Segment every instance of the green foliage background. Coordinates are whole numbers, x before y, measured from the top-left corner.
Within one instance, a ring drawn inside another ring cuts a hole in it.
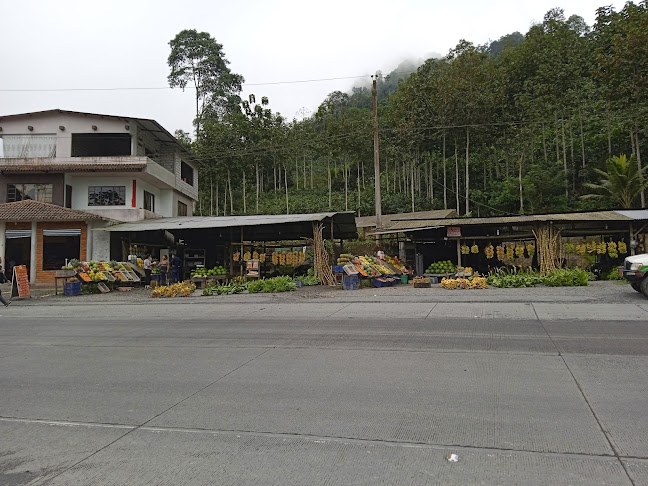
[[[404,63],[387,76],[378,73],[379,119],[382,213],[392,213],[447,208],[476,216],[585,210],[620,206],[614,193],[600,193],[598,198],[582,198],[603,181],[612,155],[626,154],[636,166],[639,179],[647,175],[640,156],[645,152],[648,114],[648,4],[630,2],[618,13],[610,7],[599,7],[595,24],[588,27],[580,16],[565,17],[561,8],[548,11],[542,22],[532,26],[526,34],[515,32],[481,47],[462,39],[444,58],[427,60],[419,67]],[[252,96],[243,100],[232,91],[243,78],[227,70],[221,44],[206,49],[211,57],[200,65],[208,65],[218,56],[219,78],[200,86],[196,99],[206,106],[197,109],[196,132],[193,141],[182,133],[182,142],[189,145],[201,167],[197,214],[262,214],[350,210],[362,215],[374,214],[372,95],[370,86],[357,86],[349,93],[331,92],[313,115],[302,120],[288,120],[271,109],[270,99]],[[630,199],[631,208],[645,204],[643,193],[634,187]],[[209,47],[211,37],[192,31],[183,31],[184,36],[195,36]],[[189,75],[176,66],[183,53],[174,51],[173,75]]]

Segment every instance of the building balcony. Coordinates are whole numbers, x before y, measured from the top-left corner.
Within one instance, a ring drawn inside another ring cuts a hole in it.
[[[91,175],[96,176],[106,175],[104,176],[125,175],[129,173],[136,173],[138,177],[156,187],[163,189],[174,189],[192,199],[197,199],[197,187],[186,183],[180,179],[179,175],[175,174],[152,159],[145,156],[111,156],[109,157],[67,157],[9,158],[0,158],[0,174],[49,173],[63,173],[75,176]]]

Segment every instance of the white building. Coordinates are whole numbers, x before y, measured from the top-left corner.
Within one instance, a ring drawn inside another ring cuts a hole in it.
[[[131,222],[163,217],[191,216],[198,193],[198,171],[190,153],[166,130],[154,120],[57,110],[0,116],[0,202],[6,214],[0,219],[0,257],[7,262],[9,257],[17,263],[29,266],[32,283],[41,278],[54,278],[48,273],[53,261],[61,260],[65,253],[78,254],[88,259],[103,260],[110,258],[110,237],[108,232],[86,230],[86,219],[94,221],[87,225],[104,226],[108,221]],[[48,206],[4,204],[30,200],[93,214],[91,218],[82,218],[73,211],[63,214],[55,214],[45,223],[40,215]],[[71,213],[79,221],[71,228],[58,228]],[[64,232],[75,247],[67,249],[56,238],[62,241]],[[24,214],[33,214],[29,222]],[[94,215],[100,216],[104,220],[96,220]],[[56,243],[61,248],[55,253]]]
[[[62,110],[50,110],[39,112],[0,116],[0,203],[30,199],[94,213],[117,221],[132,221],[160,217],[191,216],[198,193],[198,173],[191,156],[167,130],[153,120],[75,112]]]

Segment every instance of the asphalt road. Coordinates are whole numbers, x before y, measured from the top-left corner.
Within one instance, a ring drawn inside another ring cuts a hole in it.
[[[448,298],[404,302],[398,295],[383,294],[381,302],[350,302],[347,292],[303,301],[201,300],[103,302],[55,300],[15,304],[0,312],[0,484],[95,485],[341,485],[345,484],[452,485],[648,485],[648,301],[624,287],[623,302],[582,302],[557,289],[553,300],[544,292],[540,302],[512,302],[505,291],[485,302],[450,302]],[[448,462],[448,454],[456,454],[459,462]]]

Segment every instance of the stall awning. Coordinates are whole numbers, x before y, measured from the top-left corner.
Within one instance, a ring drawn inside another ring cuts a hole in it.
[[[93,231],[103,231],[129,233],[155,231],[167,231],[176,235],[191,231],[193,233],[212,230],[228,236],[231,230],[233,241],[239,241],[241,229],[245,240],[264,241],[295,239],[306,237],[312,237],[312,223],[323,223],[325,227],[324,233],[325,237],[330,236],[332,222],[334,239],[351,239],[358,238],[354,212],[328,212],[320,213],[277,215],[206,216],[178,217],[152,219],[129,223],[123,223],[103,228],[97,228]]]

